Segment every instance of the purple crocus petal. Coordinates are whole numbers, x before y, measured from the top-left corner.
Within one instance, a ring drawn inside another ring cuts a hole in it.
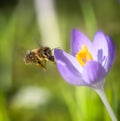
[[[102,64],[105,62],[105,57],[108,57],[109,52],[108,51],[108,44],[106,39],[106,35],[101,31],[99,31],[95,34],[93,44],[94,52],[93,50],[94,55],[93,59],[94,57],[94,59]]]
[[[91,61],[87,63],[84,68],[83,71],[82,75],[84,80],[85,80],[87,84],[92,85],[92,84],[103,80],[106,74],[105,70],[99,62],[93,61]]]
[[[107,73],[108,72],[109,72],[110,69],[113,64],[115,59],[116,51],[115,46],[111,38],[107,35],[106,34],[106,38],[108,46],[108,53],[109,51],[107,58],[106,56],[106,61],[103,66],[104,66],[104,67]]]
[[[82,76],[80,72],[81,72],[82,68],[78,62],[75,57],[74,57],[59,49],[55,49],[54,51],[54,55],[58,70],[62,77],[69,83],[75,85],[85,85],[87,84],[83,81]]]
[[[77,29],[73,29],[71,33],[71,41],[70,45],[71,43],[70,47],[71,45],[71,50],[74,57],[78,52],[79,51],[80,51],[82,45],[86,45],[90,51],[91,49],[91,45],[92,45],[90,40],[87,38],[87,36],[78,30]]]
[[[114,61],[115,55],[115,48],[113,43],[110,37],[106,35],[101,31],[99,31],[95,34],[93,44],[94,52],[93,50],[94,56],[93,58],[95,58],[93,59],[101,63],[104,67],[106,71],[107,72],[108,72]]]

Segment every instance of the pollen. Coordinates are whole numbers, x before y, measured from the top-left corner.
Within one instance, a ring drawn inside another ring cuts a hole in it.
[[[82,45],[81,50],[77,53],[75,57],[76,57],[76,58],[80,64],[81,66],[85,66],[86,63],[92,60],[93,60],[92,56],[88,49],[86,45]]]

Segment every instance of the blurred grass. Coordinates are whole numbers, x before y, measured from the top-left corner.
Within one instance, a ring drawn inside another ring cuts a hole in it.
[[[0,96],[0,121],[38,121],[84,121],[91,121],[95,120],[100,121],[111,121],[103,104],[97,95],[91,90],[87,88],[74,87],[64,82],[64,80],[60,77],[54,64],[50,63],[47,64],[47,71],[43,73],[42,69],[37,67],[33,65],[27,67],[24,63],[23,60],[26,50],[31,49],[38,47],[35,42],[37,40],[41,41],[41,35],[39,31],[38,24],[36,18],[35,10],[33,1],[25,0],[27,1],[22,0],[14,1],[15,4],[11,4],[12,2],[6,0],[0,6],[0,42],[0,88],[1,91]],[[69,44],[70,36],[70,32],[72,28],[78,28],[87,34],[92,40],[94,32],[98,29],[102,29],[106,33],[110,35],[114,40],[115,44],[117,48],[117,54],[115,63],[111,71],[106,79],[105,87],[108,99],[119,120],[120,118],[119,114],[120,110],[120,98],[119,94],[120,90],[119,86],[120,82],[119,80],[120,62],[119,56],[120,46],[120,18],[119,14],[120,8],[120,3],[116,0],[106,0],[98,1],[92,0],[88,1],[80,0],[82,1],[77,0],[73,1],[73,0],[68,1],[60,0],[55,1],[56,8],[57,18],[59,25],[61,37],[65,44],[65,50],[69,52],[70,50]],[[35,86],[44,87],[48,89],[52,94],[52,100],[45,106],[41,106],[36,109],[28,109],[24,108],[20,109],[15,109],[15,107],[11,107],[11,100],[19,91],[23,87],[31,86],[29,85]]]

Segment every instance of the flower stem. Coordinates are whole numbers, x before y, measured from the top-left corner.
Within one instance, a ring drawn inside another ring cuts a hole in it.
[[[96,89],[95,90],[100,97],[104,104],[110,116],[112,121],[117,121],[117,119],[108,101],[106,95],[104,91],[104,90],[103,86],[102,88]]]

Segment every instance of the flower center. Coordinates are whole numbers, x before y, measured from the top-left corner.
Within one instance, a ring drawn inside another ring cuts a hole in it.
[[[86,45],[82,45],[81,50],[77,53],[75,57],[76,57],[80,64],[83,66],[88,62],[92,60],[93,60],[92,56],[88,49]]]

